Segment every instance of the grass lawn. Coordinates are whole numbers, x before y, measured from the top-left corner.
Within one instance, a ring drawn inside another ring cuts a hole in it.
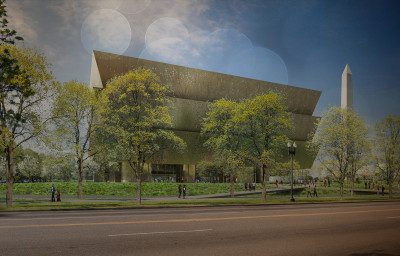
[[[99,209],[122,208],[144,208],[167,207],[180,207],[203,206],[245,205],[297,204],[312,203],[355,202],[363,202],[386,201],[400,201],[400,196],[396,195],[390,200],[388,196],[368,195],[349,197],[349,196],[341,198],[337,196],[321,197],[315,197],[309,198],[302,196],[295,196],[296,202],[294,203],[290,202],[290,196],[286,195],[269,195],[266,202],[261,201],[261,196],[228,198],[208,199],[188,199],[174,200],[152,201],[143,201],[141,205],[138,205],[134,200],[121,202],[94,202],[80,201],[55,203],[35,201],[16,201],[11,209],[7,209],[0,204],[0,211],[49,210],[83,209]]]
[[[136,183],[94,182],[83,182],[83,191],[84,195],[98,195],[121,196],[135,196]],[[76,195],[77,186],[76,182],[56,182],[52,183],[48,182],[42,183],[14,183],[14,194],[19,195],[49,195],[50,193],[51,185],[53,184],[61,191],[62,195]],[[173,196],[177,195],[178,185],[177,183],[162,183],[146,182],[142,184],[142,197],[152,197]],[[229,192],[229,183],[186,183],[188,195],[201,195],[223,193]],[[241,184],[235,184],[236,191],[244,191],[244,185],[240,183]],[[0,184],[0,193],[4,195],[6,187],[5,184]],[[261,188],[260,184],[257,184],[257,189]],[[268,186],[273,188],[273,183]]]
[[[49,202],[50,191],[51,183],[19,183],[15,184],[14,191],[16,197],[14,201],[14,207],[10,209],[6,209],[4,205],[5,197],[5,188],[4,184],[0,185],[0,211],[5,210],[47,210],[80,209],[123,208],[150,207],[171,207],[194,206],[237,205],[244,205],[265,204],[261,199],[260,195],[256,194],[232,198],[204,199],[166,200],[159,201],[149,200],[143,200],[142,205],[138,206],[134,201],[135,191],[135,183],[102,183],[84,182],[84,194],[90,196],[95,196],[95,199],[77,200],[75,196],[76,186],[76,182],[54,182],[55,186],[61,190],[64,200],[60,203],[53,203]],[[339,198],[339,187],[334,184],[330,187],[318,186],[318,197],[307,198],[307,194],[306,190],[295,194],[296,204],[305,203],[346,202],[359,202],[383,200],[389,200],[387,195],[383,196],[375,194],[360,195],[350,196],[350,190],[346,187],[343,198]],[[178,184],[174,183],[143,183],[143,198],[162,197],[176,197]],[[187,183],[188,196],[224,193],[229,193],[229,183]],[[266,204],[285,204],[290,203],[289,199],[291,195],[287,194],[276,194],[268,195]],[[236,191],[243,191],[245,187],[241,184],[236,184]],[[400,200],[400,192],[397,190],[392,200]],[[268,188],[274,188],[275,184],[270,184]],[[113,197],[113,200],[108,200],[106,196]],[[256,189],[261,189],[259,183]]]

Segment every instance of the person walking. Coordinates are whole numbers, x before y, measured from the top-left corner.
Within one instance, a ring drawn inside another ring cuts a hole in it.
[[[178,195],[179,193],[178,198],[181,198],[182,194],[182,186],[183,185],[179,184],[178,189]]]
[[[314,183],[313,188],[313,196],[318,197],[317,190],[317,185],[318,184]]]
[[[57,202],[61,202],[61,195],[60,190],[57,190],[56,196],[57,200]]]
[[[312,197],[311,190],[311,183],[308,183],[307,194],[307,198],[310,197]]]
[[[382,196],[384,196],[385,187],[382,185],[381,192],[382,190]]]
[[[186,185],[183,185],[182,191],[183,195],[183,199],[185,199],[187,191]]]
[[[51,191],[51,202],[55,202],[55,195],[56,189],[54,185],[55,184],[52,184]]]

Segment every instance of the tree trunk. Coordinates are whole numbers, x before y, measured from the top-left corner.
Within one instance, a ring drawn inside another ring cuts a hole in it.
[[[266,178],[265,169],[265,165],[263,165],[262,168],[262,198],[263,202],[266,202]]]
[[[340,196],[341,200],[343,197],[343,193],[344,181],[340,181]]]
[[[78,183],[77,194],[79,199],[82,199],[83,194],[82,191],[83,173],[83,163],[82,158],[79,158],[78,161]]]
[[[6,160],[6,206],[8,207],[12,207],[13,199],[13,186],[14,180],[15,166],[14,149],[11,147],[13,146],[9,146],[5,148]]]
[[[233,198],[234,196],[235,183],[234,182],[234,177],[231,173],[230,178],[230,197]]]
[[[141,205],[141,188],[142,184],[141,175],[138,175],[136,179],[137,184],[136,191],[136,200],[138,205]]]
[[[355,196],[354,195],[354,185],[355,181],[354,183],[354,178],[352,178],[351,183],[351,197]]]

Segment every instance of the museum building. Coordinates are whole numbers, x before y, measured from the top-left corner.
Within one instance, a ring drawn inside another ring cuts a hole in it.
[[[272,91],[279,92],[286,97],[288,110],[293,114],[294,132],[290,137],[298,146],[295,159],[300,165],[302,169],[311,167],[315,156],[308,154],[304,146],[309,135],[313,130],[317,118],[313,114],[322,91],[320,91],[246,78],[214,72],[126,56],[97,51],[94,51],[92,55],[90,86],[96,89],[102,89],[112,77],[124,74],[133,69],[142,68],[150,69],[159,76],[162,83],[169,86],[172,92],[171,99],[171,114],[173,118],[173,131],[187,143],[187,150],[181,154],[169,151],[161,153],[145,166],[148,179],[152,179],[193,182],[196,176],[196,164],[212,155],[203,146],[203,141],[200,135],[201,123],[208,109],[209,103],[222,98],[234,100],[241,100]],[[122,162],[118,172],[111,176],[111,181],[132,181],[133,175],[127,163]]]

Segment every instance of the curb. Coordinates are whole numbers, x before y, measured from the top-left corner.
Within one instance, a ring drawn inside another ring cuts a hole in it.
[[[371,200],[349,201],[340,201],[318,202],[301,202],[273,203],[267,203],[247,204],[222,204],[208,205],[204,204],[194,205],[162,205],[160,206],[156,205],[124,207],[103,207],[95,208],[97,207],[89,208],[67,208],[59,209],[55,208],[49,209],[26,209],[6,210],[8,208],[0,209],[0,213],[25,212],[44,212],[77,211],[110,210],[149,209],[172,209],[195,208],[203,208],[207,207],[212,208],[225,207],[252,206],[250,207],[273,206],[292,206],[296,205],[300,206],[307,205],[317,205],[332,204],[336,205],[341,204],[364,203],[379,203],[400,202],[400,199],[392,199],[382,200],[376,199],[378,200]]]

